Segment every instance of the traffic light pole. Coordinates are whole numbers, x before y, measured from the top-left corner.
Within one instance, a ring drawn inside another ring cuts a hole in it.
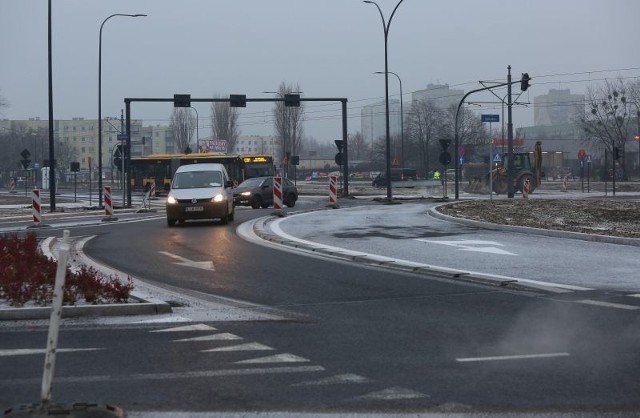
[[[454,163],[455,171],[455,199],[459,200],[459,143],[458,120],[459,113],[462,106],[467,97],[478,92],[490,90],[501,87],[508,86],[508,151],[509,161],[513,161],[513,141],[511,103],[511,85],[520,82],[524,92],[528,88],[528,84],[531,79],[525,72],[521,80],[512,81],[510,71],[512,67],[508,66],[508,77],[506,83],[500,83],[495,85],[473,90],[465,94],[460,101],[457,107],[454,123],[454,155],[455,159]],[[513,197],[512,173],[508,176],[510,194],[509,197]],[[511,173],[511,168],[508,172]]]
[[[175,107],[175,100],[181,100],[182,101],[178,107],[190,107],[190,102],[226,102],[235,107],[244,107],[241,103],[252,102],[276,102],[281,101],[288,105],[290,99],[287,94],[282,98],[247,98],[243,95],[230,95],[229,99],[221,98],[192,98],[188,95],[174,95],[174,98],[125,98],[125,131],[127,138],[123,159],[123,175],[127,177],[126,188],[126,207],[131,207],[131,127],[131,102],[173,102]],[[292,95],[294,100],[301,102],[341,102],[342,106],[342,131],[344,162],[345,166],[344,171],[344,196],[348,196],[348,182],[349,170],[348,166],[347,123],[347,98],[303,98],[296,95]]]

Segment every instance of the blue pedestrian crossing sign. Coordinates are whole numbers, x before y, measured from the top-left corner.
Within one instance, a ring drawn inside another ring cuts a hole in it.
[[[592,162],[592,158],[591,154],[589,154],[586,156],[586,160],[587,164],[591,164]]]
[[[495,153],[493,157],[493,162],[502,162],[502,159],[500,153]]]

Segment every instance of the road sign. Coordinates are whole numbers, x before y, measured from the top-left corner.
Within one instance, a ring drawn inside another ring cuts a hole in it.
[[[586,162],[589,164],[593,163],[592,162],[592,158],[591,154],[588,154],[586,157]]]
[[[481,121],[484,122],[499,122],[499,115],[497,114],[482,114],[481,117]]]
[[[398,165],[400,164],[398,159],[396,158],[395,157],[392,161],[392,165],[396,167],[400,166]]]
[[[334,160],[337,165],[342,166],[343,164],[343,153],[341,152],[339,152],[335,155]]]
[[[493,162],[502,162],[502,159],[500,153],[495,153],[493,157]]]
[[[451,143],[451,140],[449,139],[440,139],[439,142],[443,150],[446,151],[449,147]]]
[[[449,165],[451,161],[451,154],[449,153],[450,152],[444,151],[440,154],[439,159],[440,163],[445,166]]]

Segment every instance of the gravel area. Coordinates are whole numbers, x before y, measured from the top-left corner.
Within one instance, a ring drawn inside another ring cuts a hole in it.
[[[640,238],[640,200],[610,199],[529,199],[515,199],[499,200],[464,201],[440,207],[439,211],[446,215],[506,225],[522,226],[632,238]]]

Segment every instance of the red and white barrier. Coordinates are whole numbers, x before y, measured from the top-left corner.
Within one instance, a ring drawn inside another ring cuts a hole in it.
[[[524,199],[527,199],[530,189],[530,181],[528,178],[524,180],[522,194]]]
[[[283,205],[282,177],[274,177],[273,180],[274,185],[273,190],[273,205],[274,209],[282,209]]]
[[[149,197],[151,199],[155,199],[156,197],[156,188],[155,181],[153,181],[150,186]]]
[[[40,225],[42,220],[41,213],[41,208],[40,189],[32,189],[32,209],[33,221],[36,226]]]
[[[105,210],[105,214],[107,218],[111,217],[113,214],[113,207],[112,202],[111,187],[109,186],[104,186],[104,196]]]
[[[335,205],[337,202],[337,181],[338,177],[334,175],[330,175],[329,192],[329,205]]]

